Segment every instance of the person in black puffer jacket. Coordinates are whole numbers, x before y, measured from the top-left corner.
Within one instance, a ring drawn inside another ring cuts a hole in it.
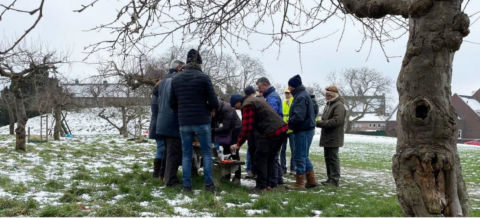
[[[212,175],[213,167],[213,163],[211,151],[211,116],[218,107],[218,102],[210,77],[202,72],[201,68],[202,60],[199,52],[191,48],[187,55],[187,63],[184,67],[182,72],[173,77],[169,102],[172,109],[178,111],[180,129],[180,133],[182,140],[183,157],[182,158],[184,193],[192,193],[191,168],[191,162],[193,149],[192,147],[194,135],[196,134],[200,142],[202,153],[204,173],[205,185],[206,190],[210,192],[214,192],[215,188]]]

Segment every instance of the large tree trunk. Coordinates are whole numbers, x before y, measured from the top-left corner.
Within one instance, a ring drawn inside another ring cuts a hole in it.
[[[469,210],[468,194],[461,172],[460,160],[457,151],[457,138],[456,113],[451,104],[451,90],[452,66],[454,54],[460,47],[464,36],[468,34],[469,21],[467,16],[460,11],[461,0],[440,1],[422,0],[411,4],[410,11],[410,34],[407,49],[397,83],[400,101],[397,117],[397,127],[398,139],[396,153],[393,158],[393,174],[396,182],[398,199],[405,216],[468,216]]]
[[[61,113],[61,107],[59,105],[55,105],[54,112],[55,119],[54,134],[54,140],[60,140],[60,136],[62,120]]]
[[[21,150],[26,151],[26,134],[25,127],[28,120],[28,117],[27,117],[23,99],[23,96],[20,89],[20,85],[19,82],[15,80],[11,82],[14,84],[14,97],[16,110],[17,120],[17,126],[15,130],[16,136],[16,145],[15,149],[17,150]]]

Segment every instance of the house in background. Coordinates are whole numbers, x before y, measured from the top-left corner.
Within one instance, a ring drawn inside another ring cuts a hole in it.
[[[459,122],[459,138],[467,140],[472,139],[480,139],[480,88],[471,96],[454,94],[451,99],[453,107],[454,107],[461,122]]]
[[[452,105],[456,111],[457,115],[458,115],[457,119],[458,135],[459,142],[469,141],[473,139],[480,139],[480,88],[472,96],[464,95],[459,95],[455,93],[451,98]],[[386,131],[388,136],[397,137],[396,126],[397,128],[397,117],[398,105],[391,115],[386,121]]]
[[[361,118],[353,123],[352,128],[352,132],[373,132],[385,130],[385,121],[388,117],[384,115],[380,115],[373,113],[368,113],[370,114],[366,114]],[[350,117],[350,120],[352,120],[356,117],[351,116],[353,117]]]

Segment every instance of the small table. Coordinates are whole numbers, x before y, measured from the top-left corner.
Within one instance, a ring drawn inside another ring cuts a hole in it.
[[[213,181],[215,186],[219,188],[220,184],[221,178],[227,175],[229,175],[233,173],[239,169],[242,165],[245,165],[245,162],[236,160],[232,163],[223,163],[222,164],[220,160],[214,160],[213,163],[214,164],[213,169]]]

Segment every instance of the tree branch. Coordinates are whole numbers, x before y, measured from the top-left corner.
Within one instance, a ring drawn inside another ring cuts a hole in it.
[[[343,5],[346,13],[354,14],[357,18],[374,18],[376,19],[381,18],[387,15],[400,15],[405,18],[409,18],[409,9],[411,0],[338,0]],[[425,2],[424,0],[420,0],[420,2]],[[432,0],[425,0],[428,1]]]

